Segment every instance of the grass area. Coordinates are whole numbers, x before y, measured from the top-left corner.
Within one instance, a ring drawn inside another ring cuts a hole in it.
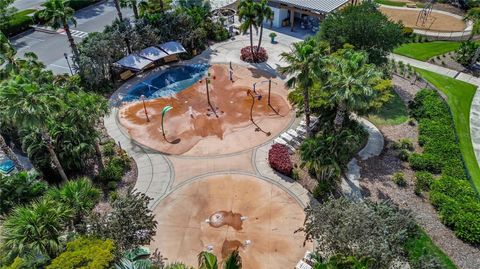
[[[390,101],[382,106],[376,113],[372,113],[368,116],[368,120],[374,124],[378,126],[391,125],[397,125],[403,123],[407,121],[409,117],[407,109],[405,104],[397,93],[392,89],[392,97]]]
[[[405,2],[401,2],[388,0],[375,0],[375,3],[384,5],[393,6],[402,7],[406,6],[406,4]]]
[[[20,11],[14,14],[16,15],[13,16],[26,16],[35,12],[37,11],[34,9],[26,9],[21,11]]]
[[[471,84],[422,69],[417,69],[417,70],[421,76],[435,86],[447,96],[447,102],[452,112],[456,131],[459,141],[460,148],[467,168],[470,174],[473,184],[478,191],[480,191],[480,170],[474,152],[471,140],[469,121],[470,115],[470,108],[472,100],[476,91],[476,86]]]
[[[419,260],[420,256],[435,256],[442,262],[443,268],[448,269],[455,269],[457,268],[453,262],[450,259],[441,249],[436,246],[430,238],[424,231],[420,229],[420,233],[418,237],[410,239],[406,242],[405,248],[408,253],[410,263],[414,263]]]
[[[433,42],[413,43],[406,43],[395,49],[394,53],[415,59],[422,61],[426,61],[433,57],[447,53],[455,50],[459,48],[461,44],[460,42],[448,41],[431,41]]]

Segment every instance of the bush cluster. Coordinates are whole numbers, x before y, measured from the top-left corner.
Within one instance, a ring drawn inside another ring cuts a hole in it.
[[[401,187],[403,187],[407,185],[407,182],[405,176],[403,172],[397,172],[393,174],[392,179],[394,183]]]
[[[431,175],[417,173],[416,178],[418,188],[425,190],[430,184],[430,200],[439,212],[442,222],[453,229],[457,237],[469,243],[480,244],[480,202],[476,193],[468,181],[464,166],[460,149],[456,139],[455,130],[448,106],[434,90],[422,90],[416,96],[411,106],[412,113],[419,123],[419,132],[424,150],[423,154],[412,154],[410,161],[412,168],[416,170],[440,174],[439,180],[432,180]]]
[[[253,46],[253,48],[254,54],[252,54],[251,48],[252,47],[248,46],[241,49],[241,60],[246,62],[253,63],[259,63],[266,62],[268,59],[268,55],[266,50],[265,50],[262,46],[258,52],[257,51],[257,47],[259,46]]]
[[[420,171],[415,173],[415,189],[414,187],[415,194],[420,195],[422,194],[422,191],[428,191],[435,180],[433,175],[428,172]]]
[[[13,14],[8,23],[4,24],[6,25],[0,29],[5,35],[11,37],[23,32],[29,29],[34,22],[32,18],[33,17],[31,17],[27,15],[33,12],[33,10],[24,10]]]
[[[287,176],[291,176],[293,169],[293,164],[290,158],[290,156],[288,148],[284,145],[278,144],[274,144],[269,151],[268,158],[269,163],[272,168],[277,171]]]
[[[123,176],[131,167],[130,161],[127,154],[120,154],[119,156],[115,156],[110,159],[104,169],[100,172],[98,176],[98,180],[104,184],[110,189],[115,189],[118,183],[122,180]]]

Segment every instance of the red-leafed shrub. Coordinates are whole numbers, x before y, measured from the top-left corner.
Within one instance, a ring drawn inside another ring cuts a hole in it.
[[[268,60],[268,55],[266,50],[262,47],[260,47],[260,49],[257,54],[257,47],[259,46],[253,46],[254,58],[252,54],[251,48],[252,47],[248,46],[241,49],[241,60],[246,62],[253,63],[260,63],[264,62]]]
[[[290,176],[292,172],[293,168],[293,165],[290,156],[288,148],[284,145],[278,144],[274,144],[269,151],[268,158],[269,163],[272,168],[277,171],[285,175]]]

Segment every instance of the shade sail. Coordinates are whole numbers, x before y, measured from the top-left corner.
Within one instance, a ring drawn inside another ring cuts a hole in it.
[[[174,54],[185,53],[186,51],[184,47],[179,43],[174,41],[169,41],[171,42],[167,42],[160,45],[158,47],[170,55]]]
[[[153,61],[139,56],[135,54],[131,54],[127,56],[116,62],[116,64],[117,64],[124,68],[129,69],[136,71],[140,71],[144,69],[154,62]]]
[[[138,55],[144,58],[148,59],[152,61],[156,61],[168,56],[168,54],[162,50],[156,47],[152,46],[144,49],[139,52]]]

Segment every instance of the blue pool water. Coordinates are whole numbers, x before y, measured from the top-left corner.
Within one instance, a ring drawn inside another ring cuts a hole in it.
[[[152,99],[175,94],[191,86],[204,76],[208,70],[209,66],[208,64],[192,64],[169,68],[164,72],[155,77],[143,81],[132,87],[122,99],[124,101],[134,101],[139,100],[141,95],[144,95],[146,99]]]

